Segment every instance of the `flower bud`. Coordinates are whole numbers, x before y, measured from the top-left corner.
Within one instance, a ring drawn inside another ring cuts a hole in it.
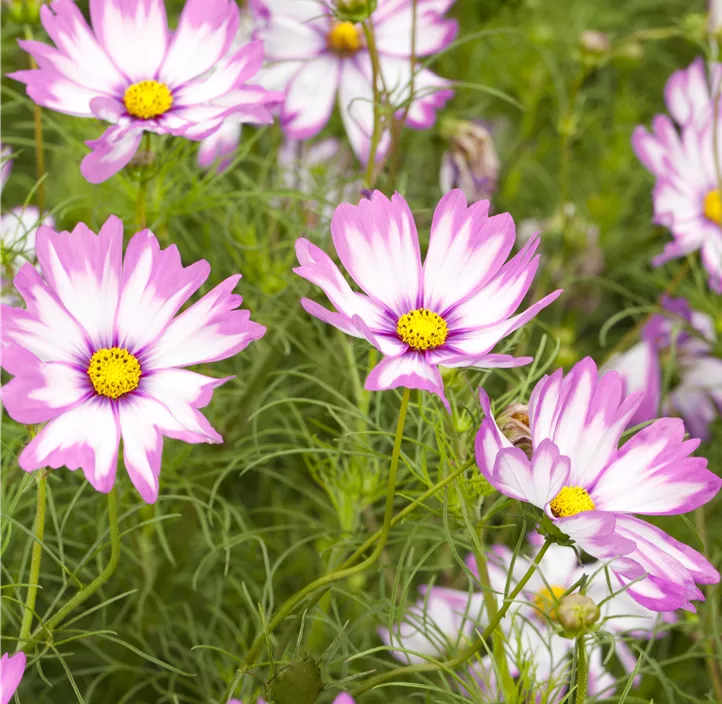
[[[532,451],[532,440],[530,426],[528,407],[526,404],[522,404],[517,403],[509,406],[503,411],[499,419],[498,424],[501,432],[514,446],[522,449],[531,459]]]
[[[376,9],[377,5],[377,0],[335,0],[333,4],[334,8],[334,16],[340,21],[344,22],[361,23],[368,19]]]
[[[609,38],[605,33],[594,30],[584,30],[580,36],[580,43],[581,47],[586,53],[598,56],[606,55],[610,50],[611,46]]]
[[[442,192],[446,193],[454,188],[461,188],[469,202],[490,199],[496,190],[500,167],[500,161],[490,133],[481,123],[462,120],[448,119],[441,125],[441,132],[450,142],[449,148],[442,158],[440,173],[440,185]]]
[[[323,689],[323,684],[320,669],[313,657],[306,653],[302,659],[294,661],[281,669],[268,685],[268,695],[272,704],[314,704]]]
[[[600,615],[600,610],[593,600],[587,596],[582,594],[571,594],[561,599],[556,610],[556,616],[558,621],[565,630],[568,635],[573,637],[588,631],[599,619]]]

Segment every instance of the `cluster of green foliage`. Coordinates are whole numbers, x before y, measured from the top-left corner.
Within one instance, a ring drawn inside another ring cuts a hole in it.
[[[198,171],[193,143],[165,139],[156,143],[157,172],[147,186],[147,223],[164,244],[176,243],[185,263],[207,258],[213,270],[202,294],[236,270],[243,273],[239,289],[254,319],[268,327],[268,335],[235,358],[199,371],[236,378],[218,390],[207,414],[226,441],[220,446],[193,446],[166,440],[158,504],[145,506],[119,467],[121,560],[114,577],[54,633],[51,644],[39,634],[20,698],[38,704],[168,704],[221,702],[228,685],[237,678],[236,696],[253,703],[272,673],[306,651],[320,661],[324,683],[397,666],[375,631],[398,621],[421,583],[433,582],[466,589],[470,581],[462,560],[474,545],[468,527],[485,528],[487,541],[515,545],[525,519],[513,503],[502,512],[473,467],[396,526],[377,566],[335,584],[316,606],[268,635],[269,648],[245,677],[235,677],[251,645],[286,598],[342,562],[381,522],[400,392],[368,393],[362,384],[374,352],[305,314],[298,302],[312,287],[292,273],[295,239],[302,235],[328,246],[328,185],[321,176],[312,197],[284,187],[275,158],[284,137],[277,126],[247,130],[236,158],[224,173]],[[564,296],[505,345],[536,356],[533,366],[514,370],[454,371],[444,376],[454,413],[426,394],[413,392],[399,469],[397,511],[473,457],[473,440],[481,418],[475,388],[484,385],[498,408],[526,398],[538,377],[590,354],[600,363],[654,307],[684,262],[653,270],[649,262],[669,236],[651,223],[651,180],[629,146],[632,129],[663,110],[662,91],[668,75],[703,52],[703,0],[629,0],[458,0],[450,13],[461,21],[461,37],[431,64],[436,72],[459,83],[447,115],[488,122],[503,165],[494,210],[541,222],[543,260],[532,294],[535,299],[561,285]],[[101,572],[110,555],[106,497],[93,491],[79,472],[57,470],[48,477],[48,511],[37,614],[42,619]],[[101,124],[42,111],[47,160],[46,202],[61,230],[83,221],[96,231],[110,213],[122,217],[129,237],[137,227],[138,176],[129,170],[97,187],[84,182],[78,168],[87,140],[100,135]],[[719,588],[695,615],[686,613],[666,637],[639,648],[641,683],[624,696],[626,702],[711,702],[711,684],[703,657],[710,648],[722,653]],[[29,430],[2,417],[2,651],[14,651],[32,545],[36,476],[23,473],[16,462]],[[438,131],[404,132],[396,187],[409,201],[424,241],[439,192],[438,169],[445,144]],[[33,107],[20,86],[3,77],[3,141],[16,152],[15,170],[3,195],[3,208],[33,200],[37,187],[34,154]],[[486,701],[480,691],[462,697],[453,681],[431,675],[367,693],[363,703]],[[722,314],[697,258],[676,291],[722,324]],[[2,72],[26,66],[27,56],[14,42],[28,30],[40,38],[43,29],[6,21],[2,29]],[[718,567],[722,561],[721,497],[707,507],[707,553]],[[677,517],[660,521],[669,532],[699,549],[700,537],[687,520]],[[700,449],[716,472],[722,461],[722,424],[716,423],[712,439]],[[583,30],[606,32],[611,49],[595,55],[579,43]],[[329,687],[318,701],[330,702],[339,688]],[[328,130],[343,139],[341,124],[334,120]],[[171,17],[183,3],[168,2]]]

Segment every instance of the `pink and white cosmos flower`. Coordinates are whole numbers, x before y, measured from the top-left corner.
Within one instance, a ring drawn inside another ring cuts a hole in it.
[[[403,197],[396,193],[391,200],[378,191],[357,206],[342,204],[336,209],[331,224],[333,243],[343,265],[364,294],[354,292],[329,256],[303,237],[295,243],[300,266],[293,271],[322,289],[338,312],[333,312],[306,298],[300,302],[308,313],[352,336],[365,338],[385,356],[365,380],[368,391],[400,387],[423,389],[438,395],[449,410],[438,365],[452,367],[514,367],[528,364],[533,358],[490,353],[495,344],[525,324],[560,295],[561,289],[538,301],[522,313],[513,315],[528,291],[537,269],[539,237],[534,237],[506,263],[515,240],[514,221],[508,213],[488,217],[489,201],[479,201],[468,208],[462,191],[454,190],[441,199],[434,214],[425,264],[421,262],[419,240],[412,213]]]
[[[719,582],[719,573],[701,554],[632,514],[675,515],[690,511],[706,503],[718,493],[722,480],[707,469],[707,459],[689,456],[698,447],[700,440],[684,440],[684,425],[680,419],[664,418],[646,427],[619,448],[619,440],[642,399],[641,392],[624,397],[622,379],[612,371],[599,378],[595,362],[588,357],[577,364],[565,378],[561,370],[543,378],[534,389],[528,405],[533,448],[532,459],[502,436],[492,415],[488,395],[479,391],[485,416],[476,439],[476,461],[483,474],[501,493],[542,508],[558,527],[591,555],[611,562],[609,567],[636,602],[654,611],[671,611],[680,608],[695,611],[690,600],[705,598],[695,583],[707,584]]]
[[[27,85],[27,94],[39,105],[70,115],[99,118],[112,124],[99,139],[86,142],[92,151],[81,163],[81,173],[92,183],[102,182],[126,166],[136,152],[144,132],[179,136],[198,141],[216,132],[230,114],[257,125],[273,122],[269,107],[278,103],[280,96],[246,83],[258,73],[263,60],[262,42],[249,43],[224,60],[218,71],[207,73],[224,58],[239,27],[239,8],[234,0],[187,0],[175,32],[168,31],[164,0],[90,0],[91,29],[73,0],[54,0],[40,9],[41,21],[56,47],[27,39],[18,42],[36,61],[39,68],[9,74]]]
[[[710,316],[692,309],[686,299],[663,298],[662,307],[672,315],[657,314],[653,316],[642,331],[641,341],[625,352],[612,358],[604,369],[615,369],[624,380],[626,394],[638,391],[644,392],[643,399],[630,421],[630,427],[658,417],[660,405],[666,414],[681,416],[691,436],[706,440],[710,437],[710,426],[722,412],[722,360],[712,352],[716,337],[714,322]],[[672,387],[667,398],[662,401],[662,358],[673,348],[680,382]]]
[[[643,125],[636,128],[632,137],[632,145],[640,161],[658,179],[653,193],[654,222],[669,229],[674,239],[652,263],[656,266],[699,250],[703,263],[709,275],[709,286],[718,293],[722,293],[722,203],[718,173],[722,165],[722,155],[716,152],[716,145],[722,144],[722,123],[718,116],[716,124],[711,95],[715,89],[708,84],[703,62],[699,59],[687,69],[673,74],[666,87],[667,104],[674,121],[664,114],[654,117],[651,133]],[[713,87],[722,81],[722,66],[714,64],[711,78]]]
[[[153,503],[158,496],[163,436],[194,443],[220,443],[223,439],[198,410],[209,404],[214,389],[232,378],[211,378],[182,368],[193,365],[229,358],[263,335],[266,328],[251,321],[248,310],[238,310],[242,297],[232,293],[241,275],[229,277],[176,317],[178,311],[208,278],[211,266],[204,259],[184,268],[175,244],[163,250],[149,229],[133,235],[122,259],[123,225],[117,217],[110,217],[97,236],[81,223],[70,234],[40,227],[35,248],[44,279],[29,263],[22,266],[13,283],[26,303],[26,310],[2,305],[2,366],[15,377],[2,389],[2,401],[11,418],[23,424],[48,423],[20,454],[19,465],[28,472],[44,467],[81,469],[95,490],[108,493],[114,484],[121,436],[125,465],[133,483],[145,502]]]
[[[26,657],[23,652],[19,652],[12,656],[7,653],[3,654],[0,660],[0,704],[8,704],[16,691],[22,679],[26,665]]]
[[[373,90],[371,61],[361,25],[335,20],[329,3],[318,0],[256,0],[260,25],[256,36],[264,41],[269,66],[262,71],[262,84],[269,88],[286,91],[286,96],[281,111],[281,123],[288,138],[302,140],[316,136],[328,122],[337,98],[345,129],[354,151],[361,160],[368,161],[373,127]],[[380,70],[390,103],[402,112],[411,100],[406,123],[414,129],[427,129],[435,123],[436,113],[453,94],[448,82],[427,69],[419,67],[412,73],[413,3],[409,0],[379,0],[377,8],[371,17],[379,56]],[[421,58],[435,54],[452,42],[458,30],[456,22],[443,16],[455,0],[418,0],[416,4],[415,56]],[[390,138],[386,131],[379,146],[379,157],[388,149]]]

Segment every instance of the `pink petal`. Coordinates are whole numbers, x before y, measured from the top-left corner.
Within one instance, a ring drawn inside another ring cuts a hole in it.
[[[120,435],[115,407],[105,398],[95,396],[50,421],[24,449],[18,460],[20,467],[26,471],[31,471],[45,467],[58,468],[65,466],[72,471],[81,468],[86,478],[96,490],[106,493],[110,491],[115,480]]]
[[[360,287],[370,296],[383,304],[398,316],[420,307],[421,267],[418,237],[413,217],[405,200],[396,193],[390,201],[381,192],[375,191],[369,200],[364,199],[356,206],[345,204],[338,206],[334,214],[331,225],[333,241],[342,263]]]
[[[179,309],[202,284],[210,274],[210,265],[204,259],[184,268],[177,247],[172,245],[162,251],[156,238],[149,230],[143,230],[132,237],[126,249],[119,302],[115,320],[115,328],[118,345],[131,349],[136,356],[163,332]]]
[[[164,0],[127,0],[123,3],[104,0],[90,0],[90,11],[92,24],[99,40],[113,61],[133,83],[155,77],[165,57],[169,35]]]
[[[626,443],[600,475],[590,492],[597,509],[627,513],[665,515],[687,513],[710,501],[722,486],[722,480],[707,469],[706,458],[688,456],[700,445],[698,440],[684,441],[685,432],[682,420],[666,418],[657,421],[639,432]]]
[[[148,350],[145,358],[148,369],[159,369],[218,361],[233,356],[242,350],[251,342],[259,339],[265,334],[266,328],[250,320],[250,311],[236,309],[242,304],[242,296],[232,293],[241,277],[236,275],[228,278],[173,320]]]

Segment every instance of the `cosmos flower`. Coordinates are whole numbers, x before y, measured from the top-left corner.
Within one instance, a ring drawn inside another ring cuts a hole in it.
[[[698,62],[685,71],[674,74],[667,85],[667,100],[670,112],[680,126],[680,130],[666,114],[654,117],[651,133],[643,125],[636,128],[632,137],[632,145],[640,161],[658,179],[653,194],[654,222],[669,229],[674,238],[652,262],[656,266],[699,250],[702,261],[709,275],[709,285],[716,293],[722,293],[722,204],[718,174],[722,161],[715,147],[722,142],[722,121],[718,118],[716,122],[702,63]],[[722,66],[714,68],[718,80],[722,80]]]
[[[92,151],[81,163],[81,172],[92,184],[104,181],[127,165],[136,152],[144,132],[180,136],[198,141],[216,132],[230,114],[251,123],[265,124],[273,122],[268,108],[281,97],[246,83],[260,70],[264,55],[261,41],[241,47],[231,58],[226,55],[239,27],[239,8],[234,0],[187,0],[175,32],[168,31],[164,0],[90,0],[91,29],[73,0],[55,0],[41,8],[41,20],[55,47],[31,39],[18,42],[36,61],[39,68],[9,74],[27,85],[27,93],[37,104],[66,114],[96,118],[112,123],[99,139],[86,142]],[[224,59],[217,71],[207,73]]]
[[[262,71],[262,84],[269,88],[286,91],[286,96],[281,111],[281,123],[288,138],[302,140],[316,136],[327,123],[337,99],[347,135],[355,153],[364,161],[368,161],[373,124],[373,91],[371,61],[361,25],[335,19],[328,3],[312,0],[258,0],[260,29],[256,36],[264,41],[269,66]],[[433,125],[437,112],[452,95],[448,82],[420,65],[412,77],[411,62],[413,7],[411,0],[379,0],[377,8],[371,16],[379,57],[382,85],[388,90],[390,105],[399,106],[399,114],[403,113],[411,98],[406,124],[415,129],[426,129]],[[418,0],[416,6],[415,57],[429,57],[450,44],[457,32],[456,22],[443,16],[455,0]],[[379,156],[387,150],[391,139],[386,131],[380,144]],[[413,96],[410,89],[413,77]]]
[[[438,395],[449,410],[438,366],[461,367],[514,367],[529,363],[532,358],[490,353],[493,347],[502,339],[525,324],[560,295],[561,290],[550,294],[521,313],[513,316],[532,283],[538,264],[539,237],[532,238],[519,253],[504,263],[515,242],[514,222],[508,213],[488,217],[489,201],[481,201],[467,208],[462,191],[454,190],[441,199],[434,214],[426,259],[422,268],[418,236],[411,211],[402,196],[396,193],[390,201],[378,190],[357,206],[342,204],[335,211],[331,225],[333,242],[342,264],[365,294],[354,293],[328,255],[302,237],[295,245],[300,265],[294,271],[322,289],[338,312],[333,312],[306,298],[301,303],[307,312],[353,336],[365,338],[384,354],[384,359],[370,372],[365,385],[370,391],[403,387],[427,390]]]
[[[12,656],[7,653],[3,654],[0,660],[0,704],[8,704],[16,691],[22,679],[26,665],[26,657],[23,652],[19,652]]]
[[[707,459],[689,456],[699,444],[699,440],[684,440],[684,425],[680,419],[663,418],[640,431],[619,448],[620,437],[642,400],[641,392],[624,397],[622,380],[616,372],[608,372],[600,380],[594,360],[587,358],[576,364],[565,378],[561,369],[537,383],[529,401],[529,417],[533,443],[532,459],[502,436],[492,416],[488,395],[479,392],[485,416],[476,439],[476,462],[487,480],[502,493],[543,509],[556,526],[590,555],[610,562],[610,570],[638,603],[654,611],[670,611],[682,608],[693,611],[692,599],[705,599],[697,585],[719,582],[719,574],[701,554],[632,514],[673,515],[688,512],[708,502],[719,490],[722,480],[707,469]]]
[[[500,166],[499,158],[490,132],[481,121],[447,120],[446,125],[442,124],[442,134],[447,131],[450,142],[449,148],[442,157],[439,178],[441,192],[445,193],[457,187],[461,189],[469,202],[491,199],[497,188]]]
[[[154,235],[147,229],[132,236],[122,261],[123,225],[117,217],[110,217],[97,236],[81,223],[70,233],[57,233],[44,226],[38,230],[36,247],[43,278],[29,263],[22,266],[14,282],[28,309],[2,306],[2,366],[15,377],[3,388],[2,401],[11,418],[21,423],[48,423],[20,454],[19,465],[28,472],[44,467],[81,469],[95,490],[109,492],[115,481],[119,442],[123,438],[124,463],[133,483],[145,502],[153,503],[158,495],[163,435],[191,443],[222,443],[222,438],[198,410],[209,403],[214,389],[232,378],[212,378],[181,368],[231,357],[264,334],[265,328],[251,321],[249,311],[237,310],[243,299],[232,293],[241,275],[230,276],[176,317],[178,311],[208,278],[211,268],[204,259],[184,268],[175,244],[162,251]]]
[[[41,218],[39,209],[31,204],[23,207],[15,207],[0,216],[0,224],[1,266],[0,279],[2,291],[0,295],[0,302],[7,303],[17,302],[17,298],[7,291],[14,274],[25,261],[33,261],[35,257],[35,239],[37,230],[40,225],[54,227],[54,218],[47,213]],[[8,158],[11,152],[8,148],[2,147],[3,162],[0,171],[3,188],[12,170],[12,161]]]
[[[645,639],[665,634],[658,629],[662,621],[669,623],[676,621],[674,614],[662,614],[648,609],[635,601],[624,591],[620,590],[610,593],[607,581],[600,572],[601,562],[581,564],[574,550],[567,547],[551,545],[518,598],[519,605],[515,609],[523,618],[535,623],[539,629],[543,629],[545,624],[558,625],[559,620],[557,612],[560,598],[574,587],[585,574],[590,578],[587,584],[587,594],[597,605],[602,603],[600,623],[602,629],[615,637],[615,652],[627,672],[631,674],[636,667],[636,659],[623,636]],[[511,550],[503,545],[493,546],[489,562],[489,571],[492,588],[503,594],[510,575],[510,588],[514,587],[527,571],[543,542],[538,533],[532,533],[528,538],[533,548],[529,558],[522,554],[514,558]],[[472,573],[477,575],[476,560],[470,555],[465,562]],[[560,638],[570,651],[574,643],[565,638]],[[563,646],[557,643],[556,650],[562,650]]]
[[[641,341],[627,351],[612,358],[604,369],[615,369],[623,379],[626,393],[640,391],[644,394],[642,402],[630,421],[630,427],[658,417],[661,405],[665,414],[681,416],[691,436],[706,440],[710,437],[709,426],[722,411],[722,360],[712,352],[716,337],[713,320],[706,314],[692,310],[686,299],[663,297],[662,307],[672,315],[657,314],[653,316],[642,330]],[[662,403],[662,363],[673,348],[679,382],[673,385],[667,398]]]

